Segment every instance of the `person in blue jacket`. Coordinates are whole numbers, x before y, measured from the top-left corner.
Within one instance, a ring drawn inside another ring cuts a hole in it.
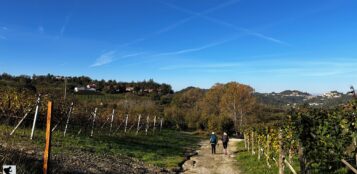
[[[211,150],[212,154],[216,154],[216,150],[217,140],[217,135],[216,137],[215,132],[212,132],[211,136],[210,137]]]

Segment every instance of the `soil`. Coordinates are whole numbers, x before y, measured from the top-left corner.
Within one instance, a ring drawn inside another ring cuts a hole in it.
[[[154,166],[150,166],[136,159],[123,156],[102,155],[74,150],[70,156],[68,155],[59,154],[53,155],[51,159],[50,164],[51,173],[56,173],[60,174],[65,173],[77,173],[75,174],[84,173],[123,173],[127,174],[148,173],[174,173]],[[0,142],[0,164],[17,165],[17,173],[42,173],[42,163],[43,165],[42,157],[43,153],[41,151],[26,147],[13,147],[15,146],[10,147],[6,144]]]

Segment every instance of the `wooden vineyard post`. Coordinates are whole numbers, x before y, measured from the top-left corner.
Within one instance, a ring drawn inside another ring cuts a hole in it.
[[[33,122],[33,126],[32,127],[30,139],[32,140],[33,139],[34,131],[35,127],[38,114],[38,112],[40,101],[40,95],[39,95],[36,102],[36,106],[34,118]]]
[[[115,112],[115,109],[113,109],[111,117],[110,131],[109,131],[111,134],[112,130],[113,124]]]
[[[285,158],[284,161],[284,162],[288,167],[293,174],[297,174],[297,173],[293,167],[291,165]]]
[[[300,167],[300,172],[301,174],[305,174],[306,172],[305,163],[305,159],[303,153],[303,148],[301,142],[298,142],[298,156]]]
[[[278,137],[279,141],[279,162],[278,160],[279,164],[278,163],[279,170],[279,174],[284,174],[284,169],[285,165],[284,161],[285,157],[283,145],[283,141],[282,138],[283,138],[282,134],[282,130],[280,128],[279,131]]]
[[[139,114],[138,119],[137,130],[136,135],[137,135],[140,129],[140,126],[141,114]]]
[[[245,133],[243,133],[244,139],[245,149],[247,149],[247,134]]]
[[[47,119],[46,124],[46,142],[44,154],[43,173],[45,174],[49,173],[49,166],[51,147],[51,117],[52,107],[52,103],[50,100],[48,103]]]
[[[156,114],[154,118],[153,129],[153,133],[155,133],[156,125]]]
[[[250,150],[250,136],[248,131],[247,136],[247,149],[249,153]]]
[[[10,137],[12,135],[19,126],[20,124],[21,126],[21,124],[28,115],[32,110],[32,108],[30,109],[29,110],[19,122],[15,127],[10,134]]]
[[[73,102],[72,102],[69,110],[67,119],[64,132],[64,137],[65,137],[67,130],[70,118],[72,110],[73,110]]]
[[[292,140],[289,150],[289,154],[288,161],[290,163],[292,163],[292,160],[294,151],[293,146],[294,140]]]
[[[252,151],[252,155],[256,154],[255,153],[254,148],[254,131],[252,131],[251,134],[252,135],[251,140],[252,144],[251,145]]]
[[[147,135],[149,127],[149,116],[148,114],[147,118],[146,122],[147,121],[146,125],[145,134]]]
[[[345,164],[353,173],[357,174],[357,170],[350,164],[345,160],[343,159],[340,161]]]
[[[258,151],[258,160],[260,160],[261,156],[261,151],[260,142],[260,138],[258,135],[257,139]]]
[[[93,135],[95,123],[95,121],[97,113],[97,109],[96,107],[94,112],[92,124],[91,135],[90,134],[91,138]]]
[[[160,121],[160,131],[161,133],[163,122],[163,118],[161,118]]]
[[[124,131],[126,134],[127,130],[128,118],[128,114],[126,114],[125,125],[125,129]]]
[[[266,140],[267,138],[266,143],[266,162],[268,167],[271,168],[271,166],[269,162],[269,153],[270,149],[269,142],[269,132],[268,132],[267,136]]]
[[[354,145],[356,149],[357,147],[357,141],[355,136],[354,141]],[[357,153],[356,151],[355,158],[355,164],[357,167]]]

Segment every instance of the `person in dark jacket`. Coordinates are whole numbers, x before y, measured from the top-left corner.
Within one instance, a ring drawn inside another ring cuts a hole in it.
[[[215,155],[216,151],[217,137],[213,131],[210,137],[211,151],[213,155],[214,153]]]
[[[225,131],[222,137],[222,142],[224,150],[224,154],[227,155],[227,148],[229,140],[229,138],[226,132]]]

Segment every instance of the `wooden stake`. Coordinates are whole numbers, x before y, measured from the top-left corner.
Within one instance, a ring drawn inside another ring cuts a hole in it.
[[[146,122],[147,120],[145,133],[147,135],[149,127],[149,116],[148,114],[147,118]]]
[[[297,174],[297,173],[288,161],[284,159],[284,162],[289,168],[293,174]]]
[[[245,149],[247,149],[247,134],[245,133],[243,133],[244,139]]]
[[[305,174],[306,172],[306,170],[305,163],[306,165],[305,161],[306,163],[305,158],[303,152],[303,148],[301,142],[298,142],[298,157],[300,165],[300,172],[301,174]]]
[[[355,150],[357,147],[357,142],[356,138],[354,138],[354,142]],[[355,160],[356,164],[355,164],[357,167],[357,152],[355,155]]]
[[[110,130],[110,134],[112,131],[113,123],[114,119],[115,109],[113,109],[111,119]]]
[[[251,145],[252,151],[252,155],[256,154],[255,153],[254,148],[254,131],[252,131],[251,134],[252,135],[251,140],[252,144]]]
[[[357,170],[345,160],[344,159],[340,160],[352,171],[356,174],[357,174]]]
[[[282,137],[283,139],[282,131],[283,130],[279,129],[279,135],[278,133],[279,143],[279,160],[278,164],[279,170],[279,174],[284,174],[284,169],[285,165],[284,161],[285,157],[283,146],[283,144]]]
[[[161,118],[160,121],[160,131],[161,133],[163,122],[163,118]]]
[[[67,130],[70,118],[73,107],[73,102],[72,102],[69,110],[67,119],[64,132],[64,137],[65,137]]]
[[[49,173],[49,163],[50,159],[51,145],[51,117],[52,107],[52,103],[50,100],[48,103],[47,119],[46,126],[46,142],[44,154],[43,172],[45,174]]]
[[[258,160],[260,160],[261,156],[261,151],[260,142],[260,138],[259,135],[257,139],[259,140],[257,140],[258,142],[257,141],[258,147]]]
[[[289,152],[288,162],[291,163],[292,163],[293,155],[294,152],[293,147],[294,140],[293,139],[290,145]]]
[[[269,138],[269,134],[267,134],[266,147],[266,162],[268,167],[271,168],[271,166],[269,162],[269,156],[270,148],[269,143],[270,145]]]
[[[38,114],[38,112],[40,101],[40,95],[39,95],[36,102],[36,106],[34,118],[33,123],[31,134],[30,139],[32,140],[34,135],[34,131],[35,127]]]
[[[128,118],[128,114],[126,114],[125,125],[125,129],[124,131],[126,134],[127,130]]]
[[[153,134],[155,132],[156,126],[156,116],[155,114],[154,120],[153,129]]]
[[[21,124],[27,116],[32,110],[32,108],[30,109],[29,110],[19,122],[15,127],[10,134],[11,136],[19,126],[20,124],[21,126]]]
[[[141,114],[139,114],[138,119],[137,130],[136,135],[137,135],[140,129],[140,126]]]
[[[91,138],[93,136],[95,121],[97,113],[97,109],[96,107],[94,112],[92,124],[91,135],[90,134]]]
[[[248,131],[247,136],[247,148],[249,154],[250,148],[250,136]]]

